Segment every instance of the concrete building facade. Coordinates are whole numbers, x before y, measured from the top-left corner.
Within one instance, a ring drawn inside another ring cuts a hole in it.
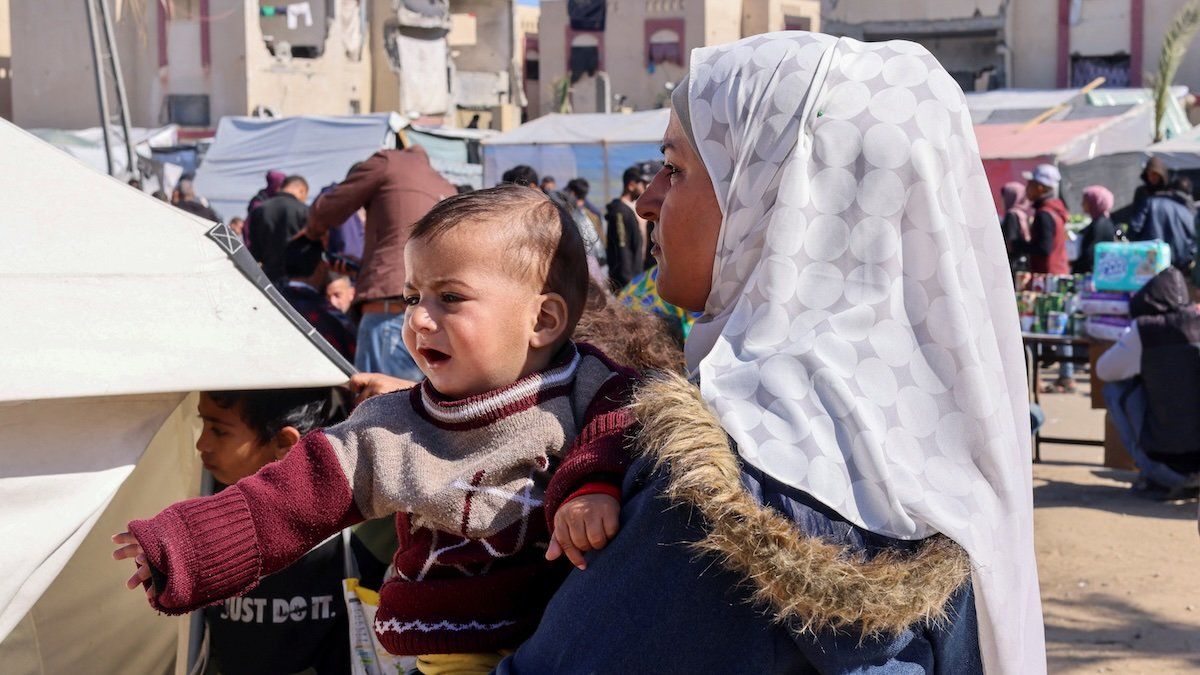
[[[604,30],[573,30],[566,0],[542,0],[537,40],[539,61],[537,87],[537,108],[530,108],[529,117],[557,110],[556,84],[569,80],[571,109],[575,112],[594,112],[624,107],[637,110],[661,107],[668,99],[672,88],[685,74],[689,52],[694,48],[737,40],[748,35],[788,28],[820,29],[820,3],[814,0],[608,0],[605,4]],[[535,88],[532,80],[526,88]]]
[[[478,113],[482,127],[509,128],[519,123],[524,97],[522,73],[524,36],[517,24],[515,0],[452,0],[437,28],[413,27],[409,41],[398,47],[403,22],[418,14],[402,0],[321,0],[285,4],[264,0],[109,0],[133,126],[151,127],[169,123],[180,123],[185,136],[210,134],[221,117],[229,115],[340,115],[378,111],[414,112],[425,122],[464,126]],[[79,0],[45,0],[11,3],[12,68],[8,63],[7,0],[0,0],[0,113],[27,127],[84,128],[100,124],[85,7]]]
[[[1079,87],[1102,75],[1110,86],[1146,86],[1148,74],[1156,70],[1163,34],[1185,0],[822,0],[822,16],[825,32],[868,40],[911,39],[926,45],[967,90],[1003,87],[1034,88]],[[1200,86],[1200,51],[1195,46],[1177,73],[1176,83],[1195,89]]]
[[[371,103],[371,62],[357,2],[307,3],[316,16],[265,16],[258,3],[241,0],[158,0],[122,3],[119,13],[112,4],[115,34],[133,125],[150,127],[173,122],[200,132],[214,128],[221,116],[261,113],[280,115],[366,113]],[[13,118],[18,125],[34,127],[82,128],[98,125],[93,64],[83,3],[73,0],[44,0],[36,3],[20,2],[12,4]]]

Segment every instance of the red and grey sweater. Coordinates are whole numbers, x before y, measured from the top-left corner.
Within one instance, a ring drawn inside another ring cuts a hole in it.
[[[374,627],[384,647],[395,654],[462,653],[513,648],[534,630],[545,605],[570,567],[543,560],[553,516],[560,505],[581,494],[600,492],[619,496],[619,484],[629,461],[624,439],[634,419],[626,407],[634,376],[585,344],[565,351],[550,368],[498,390],[460,401],[445,401],[426,382],[415,388],[367,400],[345,423],[307,435],[283,458],[217,495],[177,503],[153,518],[128,524],[144,549],[155,578],[153,607],[170,614],[184,613],[253,589],[260,578],[284,568],[331,534],[360,520],[395,514],[400,545],[394,559],[396,575],[384,584]]]

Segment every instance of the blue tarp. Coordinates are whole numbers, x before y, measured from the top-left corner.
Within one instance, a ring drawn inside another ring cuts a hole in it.
[[[395,132],[404,126],[402,118],[394,112],[364,115],[332,117],[302,116],[279,119],[241,117],[224,117],[220,121],[215,139],[196,174],[196,189],[226,221],[234,217],[246,217],[245,209],[252,196],[265,186],[265,174],[272,169],[303,176],[310,184],[310,195],[314,199],[322,187],[343,179],[351,166],[383,148],[395,146]]]

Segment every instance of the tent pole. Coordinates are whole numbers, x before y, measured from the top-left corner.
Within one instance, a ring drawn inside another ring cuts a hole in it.
[[[130,127],[128,103],[120,64],[119,55],[114,38],[112,24],[107,5],[107,0],[98,0],[107,49],[109,56],[109,64],[112,70],[118,109],[122,129],[127,160],[127,171],[134,177],[140,177]]]
[[[610,189],[609,162],[609,149],[607,139],[602,140],[603,158],[603,187],[605,203],[611,200]]]
[[[109,133],[110,113],[107,94],[107,89],[104,79],[101,50],[97,33],[97,23],[96,10],[92,0],[84,0],[87,12],[89,36],[93,54],[93,63],[100,114],[101,129],[105,153],[107,172],[110,176],[115,175]]]

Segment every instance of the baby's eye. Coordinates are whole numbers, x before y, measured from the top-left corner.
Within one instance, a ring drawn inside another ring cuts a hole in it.
[[[410,307],[418,304],[420,300],[420,295],[403,295],[403,301],[405,305]]]
[[[449,303],[454,303],[463,301],[462,297],[452,293],[443,293],[441,297],[442,297],[442,302]]]

